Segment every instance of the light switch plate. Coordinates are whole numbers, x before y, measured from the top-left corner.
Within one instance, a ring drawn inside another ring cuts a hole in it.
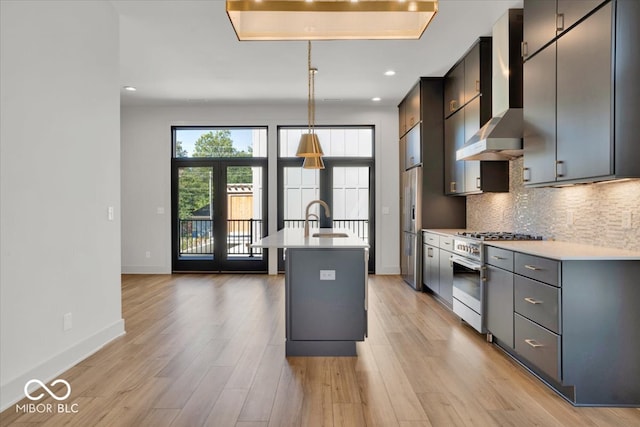
[[[335,270],[320,270],[320,280],[336,280]]]

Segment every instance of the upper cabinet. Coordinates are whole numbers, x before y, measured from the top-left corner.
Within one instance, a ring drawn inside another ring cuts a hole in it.
[[[614,0],[603,4],[583,19],[576,13],[568,14],[579,23],[565,31],[540,51],[526,60],[524,67],[524,180],[527,185],[552,185],[558,183],[588,182],[640,176],[640,167],[636,159],[640,154],[637,142],[638,121],[630,118],[638,115],[638,87],[633,79],[640,71],[636,42],[639,30],[630,28],[640,17],[640,8],[635,0]],[[529,2],[525,2],[525,34],[526,28]],[[619,27],[628,24],[624,31],[615,29]],[[559,2],[568,4],[584,2]],[[573,4],[575,10],[580,8]]]
[[[449,71],[445,77],[445,91],[444,114],[447,118],[481,94],[487,97],[484,101],[487,105],[491,105],[491,37],[482,37],[453,68]]]
[[[444,84],[444,94],[445,98],[444,107],[444,116],[447,117],[454,113],[464,105],[464,88],[465,90],[464,60],[455,65],[445,77]]]
[[[445,140],[444,163],[445,183],[444,192],[449,195],[464,195],[485,192],[498,192],[508,191],[509,170],[507,161],[456,161],[456,152],[492,117],[492,42],[490,37],[481,37],[468,51],[465,55],[445,76],[445,96],[444,100],[445,124],[444,136]]]
[[[399,131],[401,137],[405,134],[420,122],[420,114],[421,110],[420,97],[420,85],[416,84],[405,97],[399,105]]]
[[[568,30],[601,4],[605,1],[602,0],[524,0],[524,29],[522,49],[522,54],[524,58],[532,56],[546,45],[553,41],[556,36]]]

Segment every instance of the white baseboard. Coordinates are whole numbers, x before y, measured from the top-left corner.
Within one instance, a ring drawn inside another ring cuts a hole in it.
[[[27,382],[32,379],[37,379],[46,384],[55,379],[61,374],[96,352],[113,340],[125,334],[124,323],[124,318],[116,322],[84,340],[56,355],[25,373],[9,381],[0,387],[0,412],[10,407],[24,398],[24,387]],[[73,391],[70,397],[73,398]]]
[[[381,267],[376,266],[376,270],[375,274],[378,275],[399,275],[400,271],[399,267],[395,266],[391,266]]]
[[[171,269],[164,266],[121,266],[121,274],[171,274]]]

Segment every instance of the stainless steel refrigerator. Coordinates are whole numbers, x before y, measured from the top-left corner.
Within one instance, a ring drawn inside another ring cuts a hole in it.
[[[402,179],[402,214],[401,218],[402,236],[401,267],[401,274],[403,279],[416,290],[421,290],[422,286],[421,273],[421,230],[422,226],[421,221],[421,196],[422,166],[417,166],[403,172]]]

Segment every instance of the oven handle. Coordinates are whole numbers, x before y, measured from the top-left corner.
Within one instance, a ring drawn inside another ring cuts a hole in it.
[[[450,255],[450,261],[464,266],[475,271],[481,271],[482,266],[478,263],[476,263],[454,255]]]

